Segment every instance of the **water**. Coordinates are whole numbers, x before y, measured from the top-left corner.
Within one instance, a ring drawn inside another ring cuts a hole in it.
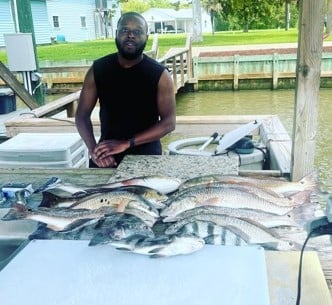
[[[274,114],[278,116],[291,137],[292,134],[295,94],[295,90],[277,90],[273,91],[267,90],[254,90],[252,91],[213,91],[203,92],[185,93],[177,95],[177,115],[259,115]],[[332,89],[320,89],[320,95],[319,110],[318,127],[316,143],[315,162],[315,167],[318,171],[319,175],[319,180],[322,190],[327,192],[332,193],[332,164],[331,160],[332,154],[332,129],[330,121],[332,117],[332,106],[331,101],[332,93]]]
[[[295,90],[276,90],[272,91],[268,90],[247,90],[245,91],[214,91],[187,93],[182,93],[177,95],[177,115],[263,115],[274,114],[278,116],[291,137],[292,134],[295,94]],[[332,117],[332,105],[331,101],[332,93],[332,89],[321,89],[320,94],[319,111],[318,126],[315,157],[315,167],[319,173],[319,180],[322,190],[327,192],[332,193],[332,164],[331,160],[332,154],[332,129],[330,121]],[[59,98],[64,95],[53,95],[47,97],[47,102]],[[165,148],[172,139],[172,137],[163,139],[163,147]]]

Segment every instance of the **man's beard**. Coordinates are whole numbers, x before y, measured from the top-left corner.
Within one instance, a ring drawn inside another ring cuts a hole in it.
[[[122,48],[120,43],[118,39],[116,37],[115,41],[119,54],[123,57],[128,60],[132,60],[136,59],[141,56],[145,48],[147,42],[146,42],[139,46],[135,52],[128,52],[123,49],[125,48]]]

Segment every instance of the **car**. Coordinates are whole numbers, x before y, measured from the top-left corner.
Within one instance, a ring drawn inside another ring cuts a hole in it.
[[[176,29],[171,25],[165,25],[163,32],[164,33],[184,33],[184,30],[182,29],[178,29],[174,30]]]

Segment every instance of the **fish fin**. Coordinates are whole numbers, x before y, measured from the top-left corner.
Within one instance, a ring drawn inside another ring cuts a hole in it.
[[[300,183],[304,185],[304,189],[307,190],[315,190],[313,189],[317,188],[318,174],[317,170],[315,170],[313,171],[307,175],[303,177],[300,181]]]
[[[157,253],[163,249],[165,248],[163,247],[157,247],[159,248],[155,248],[149,251],[148,250],[148,254],[159,254]]]
[[[118,212],[124,212],[126,208],[127,204],[127,201],[125,200],[120,200],[120,204],[119,202],[117,209],[115,210]]]
[[[307,222],[315,218],[316,209],[316,205],[310,203],[306,203],[294,207],[291,211],[286,214],[286,215],[290,217],[290,219],[303,228],[306,226]]]
[[[116,250],[125,251],[131,252],[130,251],[132,250],[130,248],[122,247],[115,247]]]
[[[99,232],[95,234],[94,234],[92,238],[91,238],[89,243],[88,246],[94,246],[102,244],[106,244],[109,240],[110,239],[105,238],[104,234],[100,232]]]
[[[14,203],[7,213],[1,218],[1,220],[5,221],[21,219],[25,219],[29,212],[28,208],[23,204],[19,203]]]
[[[302,204],[309,203],[311,199],[312,194],[313,196],[313,191],[311,190],[303,190],[305,191],[301,191],[294,194],[289,197],[291,205],[293,206],[297,206]]]
[[[34,193],[39,193],[55,187],[62,182],[60,178],[56,177],[52,177],[42,185],[34,190]]]
[[[42,199],[40,204],[39,207],[52,207],[56,205],[57,205],[58,202],[61,202],[62,198],[59,196],[55,194],[48,191],[43,191],[42,194]]]
[[[167,257],[165,255],[155,254],[148,256],[153,259],[158,258]]]
[[[29,241],[30,240],[39,239],[49,239],[48,234],[53,232],[53,230],[49,229],[46,224],[40,222],[36,230],[28,236]]]
[[[62,230],[60,231],[65,232],[66,232],[81,226],[92,220],[94,218],[86,218],[84,219],[80,219],[76,220],[68,225]]]
[[[260,243],[261,246],[266,250],[277,250],[278,248],[278,243],[276,242],[269,242],[265,243]]]

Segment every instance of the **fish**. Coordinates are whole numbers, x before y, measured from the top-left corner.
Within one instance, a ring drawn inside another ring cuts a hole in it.
[[[50,191],[43,191],[41,201],[38,206],[41,207],[45,207],[49,208],[56,207],[69,207],[79,200],[79,198],[82,198],[89,195],[85,193],[84,196],[79,197],[67,196],[60,196]]]
[[[304,225],[302,215],[296,215],[293,210],[288,213],[284,215],[277,215],[260,210],[256,210],[248,208],[234,208],[219,206],[200,206],[195,208],[186,210],[174,216],[168,216],[161,220],[164,222],[174,222],[179,220],[197,215],[208,214],[222,214],[226,215],[240,218],[245,219],[250,219],[255,221],[268,228],[284,226],[297,227]]]
[[[126,186],[123,186],[116,189],[120,191],[125,191],[133,193],[139,195],[143,197],[151,203],[155,208],[160,209],[164,208],[165,207],[165,203],[164,203],[168,198],[168,196],[150,187],[141,185],[130,185]]]
[[[18,203],[14,203],[10,209],[2,218],[3,221],[7,221],[21,219],[28,219],[40,222],[47,224],[47,227],[55,231],[67,231],[79,226],[92,219],[97,218],[101,218],[106,214],[110,214],[115,213],[115,209],[107,207],[102,207],[98,209],[93,210],[81,209],[73,210],[65,208],[50,209],[48,208],[40,208],[32,209],[22,204]]]
[[[156,208],[152,206],[152,210],[150,212],[149,203],[143,200],[143,204],[148,204],[148,206],[143,205],[138,208],[138,203],[133,201],[127,204],[126,197],[122,197],[122,192],[119,201],[111,202],[107,193],[96,194],[89,194],[79,199],[77,199],[70,197],[64,197],[56,195],[49,191],[44,191],[41,203],[40,202],[39,207],[56,208],[71,208],[75,209],[79,208],[90,209],[94,209],[106,206],[115,210],[113,211],[122,211],[136,216],[140,218],[145,221],[148,225],[152,227],[159,217],[159,213]],[[136,198],[135,196],[134,200],[141,200],[141,197]],[[118,193],[113,193],[116,195]]]
[[[173,256],[180,255],[190,254],[199,250],[202,249],[205,244],[204,239],[198,237],[193,235],[186,235],[178,236],[174,235],[172,236],[161,236],[153,238],[136,238],[134,237],[130,239],[110,242],[110,244],[118,250],[127,251],[139,254],[147,255],[151,258],[156,258]]]
[[[97,189],[92,189],[85,192],[73,194],[68,196],[58,195],[51,191],[42,191],[42,198],[41,202],[39,206],[48,207],[56,206],[59,207],[68,207],[79,199],[83,198],[90,195],[100,193],[107,193],[114,190],[107,188],[95,188]],[[160,209],[165,207],[164,201],[168,200],[168,196],[157,191],[151,188],[144,186],[122,186],[124,187],[114,188],[115,191],[125,191],[136,194],[141,196],[151,203],[156,209]]]
[[[177,231],[177,235],[187,235],[191,234],[204,239],[205,244],[222,245],[241,246],[248,245],[239,235],[235,234],[230,230],[224,227],[220,226],[208,221],[200,221],[196,220],[188,223],[183,226]]]
[[[207,221],[226,228],[238,235],[242,239],[249,244],[255,244],[260,245],[267,249],[284,251],[293,250],[296,248],[300,248],[300,246],[290,241],[285,240],[280,238],[277,234],[255,222],[251,220],[245,220],[235,217],[219,214],[220,215],[210,214],[206,214],[204,215],[198,215],[180,220],[176,222],[171,224],[165,231],[165,235],[173,235],[177,233],[183,226],[194,221]]]
[[[121,180],[103,184],[99,184],[91,186],[77,186],[69,183],[65,183],[59,178],[53,177],[43,185],[38,188],[33,192],[38,193],[52,189],[57,189],[69,193],[73,195],[79,196],[83,193],[93,193],[97,189],[112,189],[125,186],[143,186],[148,187],[155,190],[160,193],[165,195],[169,193],[175,192],[179,187],[182,182],[182,180],[178,178],[159,175],[151,175],[149,176],[145,176],[135,177],[128,179]]]
[[[281,196],[273,191],[256,186],[252,185],[248,185],[240,184],[238,185],[220,182],[210,182],[212,183],[198,185],[199,187],[204,187],[207,189],[212,187],[229,188],[235,188],[235,189],[250,193],[265,200],[269,201],[277,205],[292,206],[297,206],[310,201],[311,191],[307,191],[299,192],[293,195],[285,197],[286,196]],[[198,187],[198,186],[194,186],[185,189],[185,190],[178,192],[178,196],[184,193],[194,189]]]
[[[159,211],[148,201],[141,196],[130,192],[124,191],[119,191],[115,190],[104,193],[98,193],[89,195],[82,198],[78,200],[69,206],[70,209],[96,209],[104,206],[108,206],[116,208],[118,212],[123,212],[127,208],[134,208],[139,209],[148,213],[152,216],[158,218],[159,216]]]
[[[41,223],[34,232],[29,235],[29,240],[36,239],[79,240],[86,240],[97,239],[100,233],[108,238],[120,239],[118,238],[127,238],[134,234],[138,236],[153,237],[155,232],[140,219],[133,215],[126,213],[114,213],[98,218],[93,219],[80,226],[67,231],[55,231],[48,228],[45,224]]]
[[[102,218],[95,227],[96,232],[91,239],[89,243],[90,246],[98,245],[103,244],[107,244],[111,240],[120,240],[125,239],[132,236],[139,236],[150,237],[150,238],[155,236],[153,230],[148,226],[139,218],[133,215],[125,213],[117,213],[106,217]],[[105,220],[107,221],[107,225],[104,225]]]
[[[192,186],[197,186],[203,184],[208,184],[216,182],[220,182],[239,185],[251,185],[269,190],[282,196],[289,196],[294,194],[298,192],[307,191],[313,191],[317,189],[317,173],[318,172],[314,171],[307,175],[297,182],[293,182],[288,180],[284,178],[276,178],[264,176],[248,177],[241,176],[235,175],[204,175],[185,180],[179,187],[179,191]]]
[[[182,181],[180,178],[164,176],[160,175],[149,175],[151,176],[146,176],[136,177],[129,179],[124,180],[107,184],[108,187],[112,187],[133,186],[143,186],[151,188],[161,193],[162,194],[167,194],[177,191]]]
[[[160,211],[160,216],[164,217],[169,216],[175,216],[183,211],[197,207],[206,205],[230,207],[231,208],[247,208],[259,210],[279,215],[284,215],[295,208],[291,206],[278,205],[255,195],[235,186],[231,188],[229,187],[211,187],[207,188],[203,186],[198,187],[193,188],[174,198],[170,198],[166,204],[168,206]]]
[[[78,193],[79,194],[83,192],[85,194],[84,187],[78,186],[68,183],[64,183],[60,178],[56,177],[51,177],[50,179],[45,182],[45,183],[34,190],[34,193],[39,193],[52,189],[58,189],[70,194],[74,194]]]
[[[88,221],[81,225],[66,231],[55,231],[47,227],[47,224],[43,223],[39,223],[37,229],[28,236],[29,240],[41,239],[54,240],[90,240],[96,232],[95,229],[96,224],[100,218],[95,218]]]

